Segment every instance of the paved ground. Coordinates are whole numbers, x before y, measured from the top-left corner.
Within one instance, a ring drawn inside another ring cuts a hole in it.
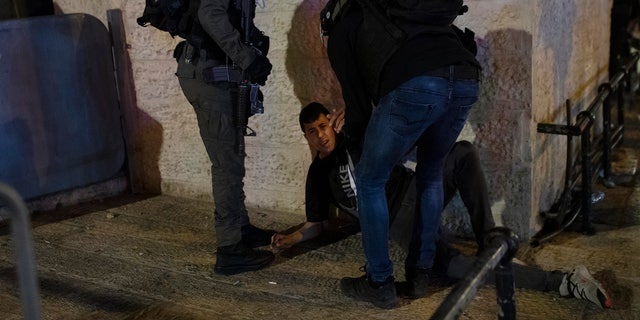
[[[359,234],[349,234],[338,230],[329,236],[278,256],[274,264],[265,270],[232,276],[220,276],[212,273],[215,257],[216,239],[212,232],[211,203],[164,196],[142,197],[128,195],[35,215],[33,223],[35,247],[44,319],[424,319],[432,314],[451,289],[443,286],[434,287],[427,298],[402,301],[399,309],[383,310],[345,298],[337,288],[342,276],[359,276],[363,261]],[[552,292],[545,293],[523,290],[516,290],[518,319],[640,319],[640,183],[635,175],[617,176],[618,188],[608,189],[595,185],[607,195],[595,208],[594,218],[597,232],[593,237],[567,231],[534,249],[523,244],[518,254],[520,259],[543,268],[567,270],[578,263],[585,264],[610,291],[616,307],[608,311],[581,300],[563,298]],[[15,273],[15,254],[9,228],[0,227],[0,319],[21,319],[20,302]],[[481,288],[460,319],[496,319],[495,288]],[[638,158],[640,147],[639,107],[634,107],[629,119],[624,148],[618,150],[619,163]],[[251,211],[251,219],[261,228],[283,229],[301,222],[299,217],[280,212]],[[403,252],[394,246],[393,256],[398,265],[402,266]],[[457,244],[462,250],[470,248],[469,242],[462,241]],[[396,278],[403,279],[402,268],[398,268]]]

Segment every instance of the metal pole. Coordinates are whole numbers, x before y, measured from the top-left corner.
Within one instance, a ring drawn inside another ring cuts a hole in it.
[[[518,242],[517,237],[509,228],[497,227],[489,231],[485,242],[488,243],[487,249],[484,250],[465,278],[456,285],[435,312],[431,318],[432,320],[449,319],[457,319],[462,313],[464,309],[475,295],[479,286],[483,284],[487,273],[499,264],[504,267],[496,275],[496,283],[498,306],[499,311],[498,316],[499,319],[510,320],[515,319],[515,301],[513,275],[511,265],[511,260],[518,248]]]
[[[581,191],[582,195],[582,232],[586,234],[594,234],[595,232],[591,225],[592,203],[592,179],[590,155],[591,151],[591,125],[593,121],[592,117],[589,113],[589,118],[591,119],[590,124],[583,132],[581,136],[581,149],[582,181]]]
[[[615,186],[611,174],[611,151],[612,147],[611,128],[611,98],[612,88],[610,84],[602,84],[599,89],[601,91],[607,91],[608,93],[603,101],[602,112],[603,130],[602,135],[603,139],[602,146],[603,154],[602,159],[603,173],[604,175],[603,182],[607,187],[611,187]]]
[[[36,320],[40,319],[40,305],[38,283],[36,273],[33,244],[31,234],[31,227],[29,215],[26,206],[17,192],[12,188],[4,183],[0,183],[0,206],[5,206],[10,216],[14,240],[17,259],[17,265],[16,265],[20,288],[24,319],[32,320]]]
[[[620,140],[616,143],[622,144],[624,136],[624,122],[625,102],[624,93],[626,89],[627,85],[627,81],[621,81],[617,91],[617,110],[618,108],[617,117],[617,128],[619,131]]]
[[[500,263],[495,270],[495,276],[498,310],[498,319],[516,319],[515,290],[515,285],[512,264],[511,259],[510,259],[504,263]]]

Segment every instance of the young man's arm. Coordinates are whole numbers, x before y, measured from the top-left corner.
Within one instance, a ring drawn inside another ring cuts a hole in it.
[[[327,220],[320,222],[306,222],[297,229],[291,233],[287,234],[277,233],[273,235],[272,240],[271,246],[272,250],[277,251],[287,249],[301,242],[309,240],[314,238],[321,234],[327,226],[328,222]]]
[[[271,249],[276,252],[287,249],[301,242],[317,237],[328,225],[328,214],[331,200],[330,189],[328,183],[327,174],[324,169],[313,162],[310,167],[307,176],[305,186],[305,206],[306,222],[298,227],[295,228],[293,232],[281,233],[276,233],[272,238]]]

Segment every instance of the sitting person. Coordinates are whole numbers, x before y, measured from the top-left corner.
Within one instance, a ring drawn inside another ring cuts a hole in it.
[[[307,175],[306,186],[306,222],[288,233],[276,233],[272,238],[271,249],[277,252],[290,248],[298,243],[317,237],[327,228],[331,203],[357,218],[357,207],[353,179],[353,169],[357,160],[357,146],[349,145],[349,141],[341,134],[335,132],[328,119],[329,111],[320,103],[311,103],[303,108],[299,116],[300,126],[310,146],[316,153]],[[486,184],[475,149],[472,144],[466,141],[460,141],[455,144],[446,161],[444,173],[445,206],[458,190],[470,215],[477,242],[482,245],[485,232],[494,227],[494,222],[491,214]],[[584,266],[578,265],[569,273],[554,271],[549,272],[529,266],[513,264],[516,287],[541,291],[557,291],[563,296],[571,296],[590,301],[602,307],[611,307],[611,300],[605,290],[590,274]],[[390,236],[406,250],[411,236],[404,232],[410,224],[413,212],[411,196],[415,192],[412,183],[414,179],[411,171],[399,165],[394,170],[387,186],[390,212]],[[437,245],[436,259],[430,275],[445,275],[453,279],[462,279],[473,264],[475,257],[463,255],[440,239]],[[426,290],[409,295],[412,299],[426,295]]]

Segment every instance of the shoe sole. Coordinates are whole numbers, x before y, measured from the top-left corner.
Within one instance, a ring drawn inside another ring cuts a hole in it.
[[[264,268],[270,265],[273,261],[275,257],[272,258],[265,262],[260,264],[252,265],[232,266],[224,267],[220,267],[216,265],[214,268],[214,273],[224,275],[232,275],[252,271],[256,271]]]

